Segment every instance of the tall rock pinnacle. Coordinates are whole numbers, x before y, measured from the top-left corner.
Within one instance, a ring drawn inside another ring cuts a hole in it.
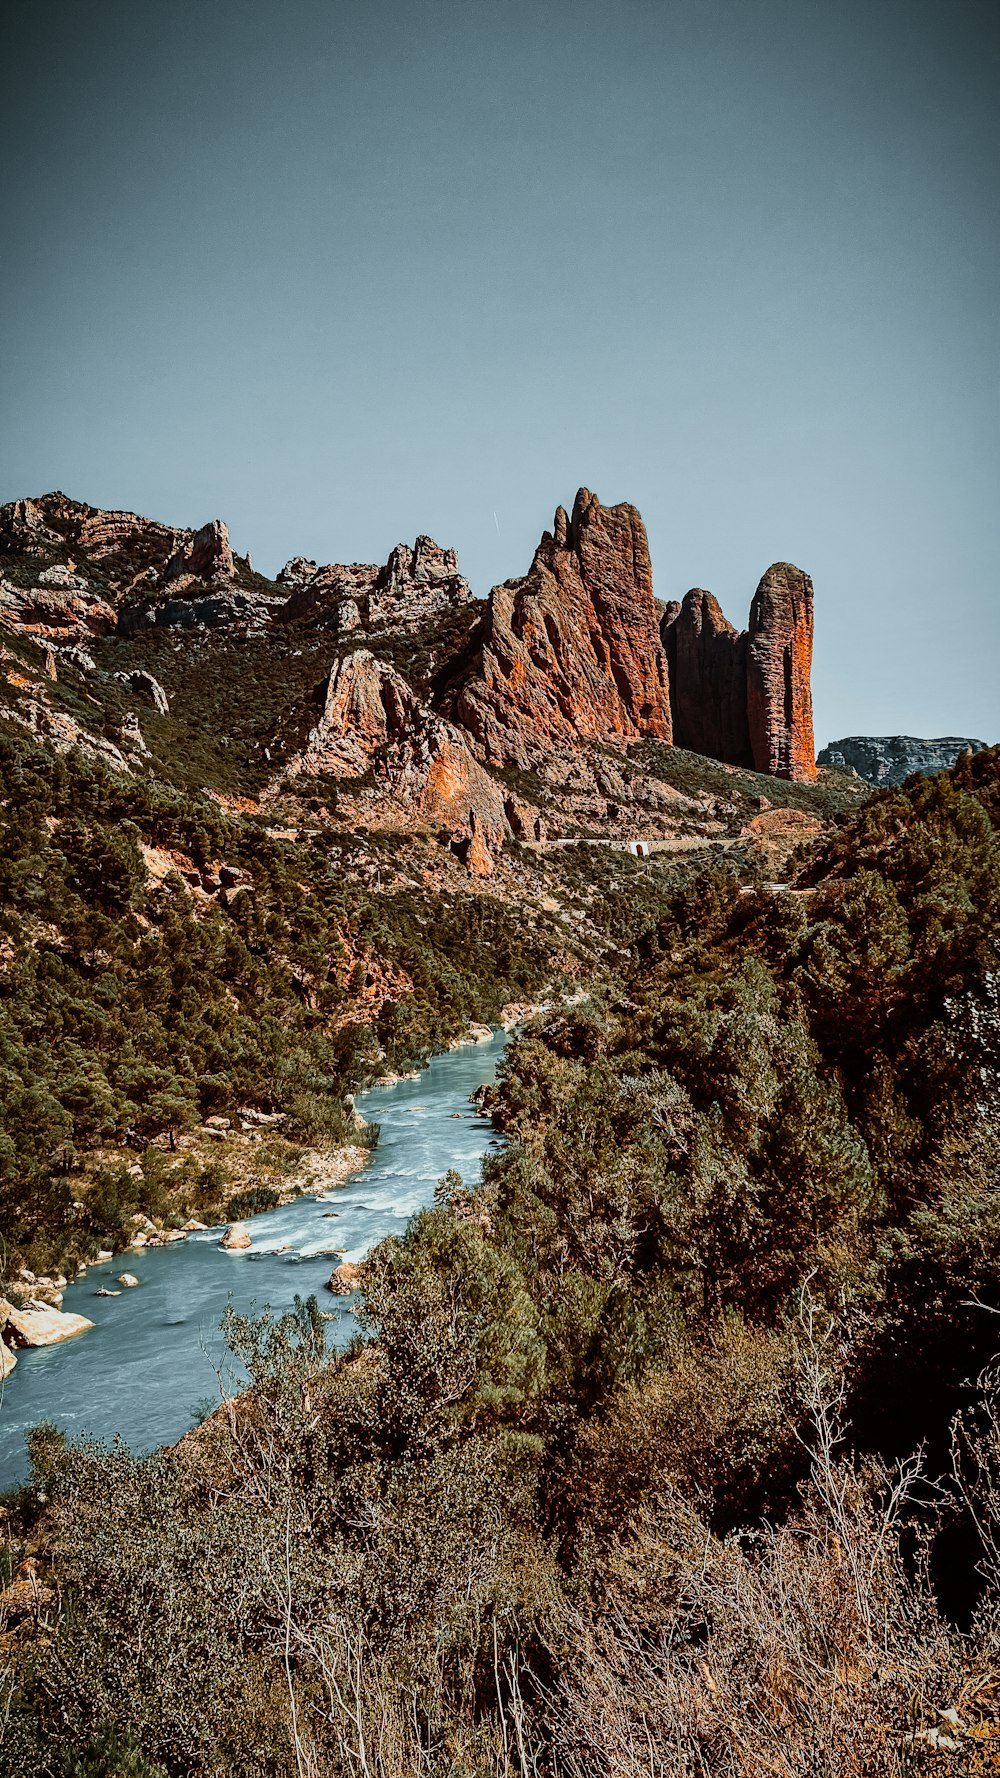
[[[754,767],[759,771],[787,779],[812,779],[816,774],[810,682],[813,636],[813,589],[811,579],[789,563],[776,563],[769,568],[759,584],[751,609],[747,661],[747,710]]]
[[[753,765],[747,716],[747,635],[738,633],[725,617],[714,595],[702,589],[691,589],[680,606],[670,605],[660,626],[669,665],[674,744],[737,765]]]
[[[669,742],[671,727],[667,664],[659,638],[646,533],[637,509],[625,504],[605,508],[589,490],[580,489],[570,518],[560,506],[551,532],[544,533],[527,576],[494,588],[464,656],[444,675],[439,690],[440,707],[473,734],[488,759],[526,766],[541,755],[582,740],[633,739],[647,735]]]
[[[759,584],[751,609],[749,630],[739,634],[725,618],[715,597],[701,589],[692,589],[681,604],[668,604],[661,621],[661,635],[669,666],[674,743],[729,763],[786,779],[808,780],[816,775],[810,685],[813,627],[813,590],[810,578],[788,563],[770,567]]]

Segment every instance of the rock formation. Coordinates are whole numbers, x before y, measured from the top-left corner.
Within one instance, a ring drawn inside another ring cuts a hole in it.
[[[6,676],[11,713],[22,722],[98,751],[121,767],[127,759],[103,734],[122,717],[105,711],[100,738],[80,731],[70,667],[92,675],[84,695],[98,710],[101,682],[114,676],[166,716],[167,693],[140,659],[161,662],[172,697],[184,699],[189,654],[151,639],[148,657],[124,646],[151,629],[235,631],[242,640],[268,637],[253,696],[264,709],[249,746],[277,786],[302,773],[329,773],[354,785],[348,795],[390,824],[405,817],[446,826],[474,869],[486,872],[505,837],[539,838],[538,810],[514,799],[490,768],[531,770],[562,797],[567,815],[626,824],[637,803],[635,774],[623,771],[628,744],[646,739],[677,744],[739,766],[794,779],[814,774],[809,680],[813,592],[808,577],[786,563],[772,566],[759,584],[746,633],[737,634],[710,593],[697,588],[664,610],[655,602],[645,529],[631,505],[607,506],[581,488],[570,516],[560,507],[525,576],[500,585],[480,604],[459,572],[456,555],[422,534],[378,564],[326,564],[294,557],[274,582],[254,573],[249,558],[235,553],[222,520],[184,531],[125,512],[105,512],[56,493],[0,507],[0,627],[47,650],[41,687],[22,648]],[[328,674],[305,748],[303,691],[323,672]],[[133,713],[120,728],[132,762],[146,747]],[[379,662],[356,642],[370,639],[396,663]],[[641,802],[652,811],[659,795],[653,772]],[[354,652],[330,661],[350,636]],[[80,645],[101,638],[93,655]]]
[[[58,556],[71,558],[67,571],[73,572],[77,559],[85,562],[88,579],[124,597],[151,569],[157,574],[191,534],[127,512],[107,511],[73,500],[58,491],[33,500],[20,500],[0,509],[0,553],[22,558],[40,557],[52,561]]]
[[[646,535],[639,513],[628,504],[606,508],[586,489],[579,490],[571,518],[559,507],[552,532],[544,533],[527,576],[495,587],[464,654],[440,676],[438,691],[439,708],[472,733],[487,760],[526,767],[548,753],[588,740],[671,739],[667,662],[660,642]]]
[[[0,1300],[0,1326],[5,1342],[12,1346],[33,1348],[52,1345],[73,1337],[93,1327],[94,1323],[82,1315],[62,1311],[44,1303],[32,1301],[25,1309],[17,1308],[6,1300]]]
[[[467,739],[456,727],[422,704],[410,686],[393,667],[365,650],[357,650],[335,662],[324,690],[322,712],[305,745],[283,768],[278,783],[306,774],[327,774],[343,780],[365,780],[365,803],[379,805],[385,818],[404,817],[447,828],[474,870],[487,873],[486,857],[512,832],[512,818],[525,828],[536,813],[515,802],[474,756]]]
[[[674,744],[740,766],[753,767],[747,711],[747,635],[738,633],[725,617],[715,597],[702,589],[691,589],[681,604],[668,606],[661,623],[661,635],[668,662]]]
[[[0,624],[16,632],[54,641],[75,641],[114,633],[117,620],[115,610],[100,597],[89,592],[85,579],[75,575],[53,580],[53,571],[42,571],[35,586],[18,586],[0,578]]]
[[[145,669],[135,669],[130,672],[117,674],[116,677],[128,684],[133,691],[147,699],[161,715],[169,715],[169,700],[164,689],[157,679]]]
[[[344,636],[360,628],[368,632],[407,629],[473,603],[473,591],[459,573],[455,551],[440,548],[431,538],[421,534],[412,548],[397,544],[385,564],[334,564],[318,567],[315,562],[295,557],[279,573],[277,585],[291,589],[285,606],[277,613],[277,621],[314,623]]]
[[[362,1271],[360,1264],[344,1261],[333,1271],[326,1287],[332,1294],[345,1296],[353,1294],[360,1286]]]
[[[949,769],[966,750],[974,754],[985,750],[987,744],[979,740],[959,737],[945,737],[929,740],[906,736],[877,737],[853,736],[831,743],[818,754],[818,764],[852,770],[866,782],[877,787],[902,784],[907,777],[916,772],[930,774]]]
[[[222,520],[213,520],[195,532],[187,546],[175,552],[167,562],[163,576],[164,584],[191,579],[214,584],[229,584],[235,579],[235,561],[229,540],[228,529]]]
[[[241,1221],[237,1221],[228,1226],[218,1244],[222,1248],[228,1251],[244,1251],[250,1249],[252,1245],[252,1239],[246,1225]]]
[[[778,563],[769,568],[759,585],[751,608],[747,660],[747,710],[754,767],[760,772],[787,779],[812,779],[816,773],[810,681],[813,637],[813,589],[811,579],[789,563]]]
[[[811,579],[788,563],[770,566],[760,583],[751,607],[749,630],[740,635],[726,619],[714,597],[702,589],[692,589],[681,604],[668,604],[661,621],[661,636],[668,660],[674,743],[729,763],[781,778],[810,780],[815,774],[810,678],[813,629],[813,593]]]

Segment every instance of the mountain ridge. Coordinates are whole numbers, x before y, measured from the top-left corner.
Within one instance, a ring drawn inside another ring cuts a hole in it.
[[[647,838],[665,837],[656,777],[627,770],[627,751],[639,742],[672,745],[675,709],[713,701],[712,671],[685,664],[682,687],[674,688],[642,518],[632,505],[605,506],[585,487],[542,536],[527,575],[501,584],[479,601],[459,571],[457,556],[425,535],[394,548],[384,564],[324,564],[294,556],[271,581],[233,548],[223,520],[189,530],[75,501],[60,491],[0,508],[0,631],[44,650],[44,674],[7,673],[8,685],[26,695],[10,714],[65,743],[75,740],[121,766],[150,756],[149,718],[131,709],[108,708],[110,678],[147,696],[150,679],[171,718],[188,725],[199,753],[228,754],[213,782],[222,789],[235,769],[252,792],[271,799],[296,779],[331,775],[354,802],[355,818],[383,825],[446,826],[454,849],[485,875],[502,845],[521,838],[566,837],[585,818],[594,834],[623,838],[640,823]],[[746,742],[708,726],[696,736],[706,755],[794,783],[815,777],[808,681],[812,642],[812,587],[801,571],[777,564],[760,583],[745,655]],[[235,676],[238,720],[206,721],[174,667],[184,661],[203,676]],[[548,787],[544,817],[535,797],[511,793],[510,774],[539,773]],[[60,680],[73,709],[56,713]]]

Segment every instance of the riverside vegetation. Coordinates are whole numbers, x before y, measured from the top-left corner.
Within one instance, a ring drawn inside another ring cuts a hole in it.
[[[385,1068],[409,1067],[462,1032],[472,1019],[496,1019],[504,1002],[527,997],[539,987],[551,949],[542,915],[537,936],[524,939],[496,901],[433,897],[418,887],[375,895],[348,862],[357,845],[349,834],[325,834],[322,849],[275,841],[264,823],[232,816],[208,796],[122,776],[76,751],[63,756],[9,733],[0,737],[0,938],[4,964],[0,979],[0,1221],[6,1245],[0,1264],[14,1295],[21,1263],[37,1274],[70,1270],[105,1245],[123,1243],[136,1217],[173,1219],[243,1214],[221,1153],[171,1158],[180,1136],[244,1105],[283,1115],[284,1153],[274,1155],[277,1172],[294,1164],[296,1143],[358,1141],[346,1095]],[[363,997],[370,964],[406,986],[405,998],[372,1000],[368,1022],[349,1016]],[[213,896],[193,892],[181,874],[208,882],[216,860],[226,858],[235,889]],[[167,868],[150,872],[151,853]]]
[[[1000,1242],[997,961],[1000,914],[1000,750],[984,752],[834,816],[775,884],[740,846],[644,866],[583,847],[552,858],[548,914],[528,857],[520,868],[536,918],[527,943],[523,907],[497,897],[421,898],[369,892],[332,845],[289,855],[263,827],[185,794],[4,741],[6,928],[4,1218],[22,1252],[56,1264],[74,1216],[100,1220],[54,1152],[114,1138],[140,1145],[231,1104],[288,1105],[290,1135],[342,1134],[345,1090],[374,1065],[371,1041],[400,1059],[560,980],[576,989],[512,1043],[491,1108],[508,1141],[476,1187],[450,1174],[402,1239],[384,1241],[364,1264],[359,1339],[330,1355],[315,1302],[280,1320],[228,1320],[253,1385],[175,1447],[142,1460],[34,1433],[31,1482],[6,1504],[1,1771],[51,1778],[276,1778],[701,1775],[983,1773],[1000,1770]],[[177,881],[151,887],[140,847],[170,843],[209,868],[225,855],[254,890],[194,909]],[[376,957],[414,984],[364,1024],[342,1014],[345,934],[349,969]]]

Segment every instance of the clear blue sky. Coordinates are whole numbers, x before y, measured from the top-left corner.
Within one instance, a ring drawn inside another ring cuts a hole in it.
[[[5,43],[0,499],[61,487],[76,497],[193,526],[218,515],[267,572],[295,552],[326,560],[379,559],[421,530],[454,547],[477,592],[526,568],[540,530],[581,483],[643,511],[661,598],[707,585],[742,625],[758,577],[773,559],[792,559],[815,577],[817,743],[855,731],[1000,736],[997,9],[992,5],[836,0],[572,0],[370,0],[359,4],[12,0]]]

